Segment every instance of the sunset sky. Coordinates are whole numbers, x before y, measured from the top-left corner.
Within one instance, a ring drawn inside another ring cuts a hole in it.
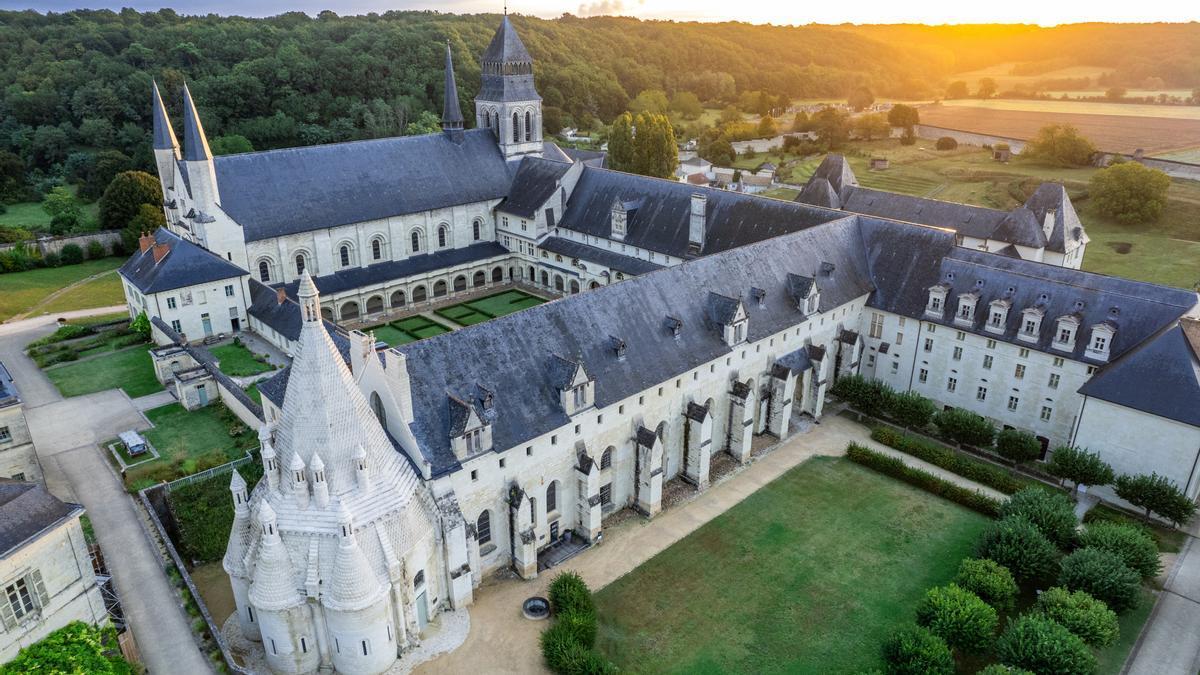
[[[817,23],[1035,23],[1043,25],[1099,21],[1115,22],[1200,21],[1200,3],[1177,0],[1145,0],[1133,3],[1081,1],[1010,0],[986,3],[939,0],[912,3],[878,0],[803,3],[792,0],[752,0],[734,3],[727,0],[580,0],[574,3],[557,0],[512,0],[510,11],[550,18],[569,12],[578,15],[619,14],[647,18],[708,21],[737,20],[759,23],[794,24]],[[458,13],[499,12],[502,8],[502,0],[355,0],[189,0],[180,3],[167,0],[0,0],[0,8],[63,11],[83,7],[118,9],[127,5],[143,11],[169,6],[184,14],[220,13],[265,16],[298,9],[313,14],[328,8],[340,14],[357,14],[398,9],[430,9]]]

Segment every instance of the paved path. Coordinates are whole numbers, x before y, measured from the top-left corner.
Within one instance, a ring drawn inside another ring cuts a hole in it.
[[[132,403],[137,410],[141,412],[177,402],[172,392],[168,390],[161,391],[134,399],[132,399]]]
[[[416,668],[416,673],[545,673],[537,638],[547,624],[522,619],[520,602],[533,595],[545,595],[549,581],[558,570],[576,570],[594,590],[599,590],[738,503],[790,469],[815,456],[841,456],[852,441],[902,458],[907,463],[947,477],[955,482],[1003,498],[1000,494],[869,440],[868,429],[839,416],[827,416],[808,433],[792,437],[770,453],[755,458],[749,466],[714,485],[690,501],[663,512],[651,520],[632,518],[606,529],[603,543],[587,550],[550,573],[543,573],[535,580],[489,579],[475,593],[475,604],[470,607],[471,631],[462,647]]]
[[[0,324],[0,336],[23,332],[28,328],[55,324],[58,318],[73,319],[119,313],[128,309],[127,305],[115,305],[104,307],[80,310],[74,310],[24,319],[10,319]]]
[[[129,397],[115,389],[64,399],[22,350],[27,343],[54,330],[54,320],[32,319],[0,326],[0,357],[14,377],[26,406],[25,413],[49,490],[58,497],[83,504],[89,514],[144,663],[150,673],[209,673],[212,667],[197,647],[178,593],[169,584],[157,551],[142,526],[132,500],[96,446],[124,430],[149,428],[149,423]],[[91,311],[106,314],[105,309]]]

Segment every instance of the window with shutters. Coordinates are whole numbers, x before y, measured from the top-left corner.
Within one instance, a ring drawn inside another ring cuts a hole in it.
[[[15,626],[30,615],[36,612],[47,604],[48,599],[40,571],[33,570],[5,587],[4,596],[4,603],[0,607],[4,622],[7,627]]]

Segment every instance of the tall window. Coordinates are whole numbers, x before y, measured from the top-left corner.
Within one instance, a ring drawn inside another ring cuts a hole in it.
[[[350,250],[348,245],[344,245],[340,247],[339,255],[340,257],[340,264],[345,267],[350,265]]]
[[[870,338],[881,338],[882,334],[884,317],[879,313],[872,313],[870,327]]]
[[[481,222],[477,220],[473,222],[473,240],[478,241],[481,239]]]
[[[372,252],[372,257],[375,261],[381,259],[382,255],[382,251],[381,240],[376,239],[371,242]]]
[[[447,245],[447,229],[444,225],[438,227],[438,248],[445,248]]]
[[[520,124],[519,117],[518,113],[514,112],[512,116],[512,138],[513,142],[520,142]]]
[[[306,267],[306,260],[303,254],[297,254],[295,260],[296,271],[297,275],[302,275]]]
[[[412,252],[416,253],[420,251],[420,237],[418,231],[413,231],[411,235],[411,246]]]
[[[270,267],[267,261],[264,260],[259,262],[258,269],[261,282],[270,282]]]
[[[601,470],[607,469],[611,467],[612,459],[612,449],[610,448],[605,450],[601,457],[600,466]]]
[[[476,526],[478,544],[483,545],[491,542],[490,519],[490,512],[486,510],[479,515]]]
[[[491,126],[489,111],[485,109],[483,112],[483,117],[484,127],[490,128]]]
[[[34,570],[4,588],[4,603],[1,608],[6,626],[11,626],[36,610],[45,603],[47,598],[40,571]]]
[[[387,423],[386,416],[386,412],[382,404],[382,402],[377,392],[371,392],[370,401],[371,408],[382,426],[386,428]]]
[[[547,513],[551,513],[557,510],[557,481],[552,481],[547,488],[546,495],[546,507]]]
[[[531,113],[527,111],[525,115],[525,140],[528,141],[532,140],[532,130]]]

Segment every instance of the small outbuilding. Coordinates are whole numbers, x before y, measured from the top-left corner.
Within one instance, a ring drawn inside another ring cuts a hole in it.
[[[136,456],[144,453],[148,451],[148,447],[147,442],[142,435],[133,430],[119,433],[119,439],[125,447],[127,452],[130,456]]]

